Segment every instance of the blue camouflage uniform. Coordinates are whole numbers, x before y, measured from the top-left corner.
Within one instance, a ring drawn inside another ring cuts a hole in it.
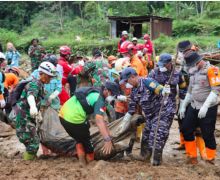
[[[176,110],[176,103],[177,85],[179,85],[179,89],[185,89],[186,87],[186,83],[183,76],[180,72],[176,71],[175,70],[170,84],[171,90],[171,92],[164,104],[160,120],[160,125],[158,131],[156,142],[156,146],[155,149],[161,151],[159,150],[163,150],[164,147],[169,135],[169,130],[172,124],[173,120]],[[144,112],[146,116],[146,124],[145,128],[143,132],[143,142],[144,142],[148,143],[148,147],[151,149],[153,148],[154,138],[155,134],[154,133],[157,123],[159,116],[159,111],[161,106],[161,102],[163,97],[161,95],[157,96],[156,96],[151,93],[148,97],[148,101],[147,103],[142,105],[142,109]],[[158,69],[160,68],[155,68],[155,69],[151,71],[148,77],[153,79],[157,81],[159,84],[163,85],[167,84],[171,73],[170,71],[162,72]],[[180,94],[186,92],[181,90]],[[141,98],[144,99],[147,97],[146,96]]]

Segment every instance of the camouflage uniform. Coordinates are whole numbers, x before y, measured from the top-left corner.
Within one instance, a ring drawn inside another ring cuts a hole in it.
[[[38,45],[39,46],[35,47],[32,45],[31,45],[28,50],[28,55],[30,56],[31,60],[32,73],[35,69],[37,69],[41,62],[42,58],[42,52],[41,50],[42,46]],[[32,52],[34,53],[31,53],[33,48],[37,48]]]
[[[100,87],[102,85],[109,79],[108,74],[109,73],[108,70],[108,62],[106,60],[102,59],[100,60],[94,60],[94,61],[96,64],[96,68],[91,75],[92,75],[93,81],[93,86],[96,87]]]
[[[16,104],[15,110],[16,118],[16,134],[19,139],[19,141],[25,145],[26,149],[27,152],[35,154],[37,153],[39,146],[40,140],[37,134],[36,123],[35,119],[30,116],[30,108],[28,103],[27,98],[29,95],[33,95],[35,98],[36,103],[38,110],[40,107],[40,103],[43,96],[43,84],[38,80],[34,79],[29,83],[27,84],[22,92],[21,96],[17,103]]]
[[[177,92],[177,85],[179,85],[180,91],[180,97],[185,91],[181,89],[186,89],[186,83],[184,79],[184,78],[180,72],[174,71],[174,73],[170,84],[171,90],[171,92],[166,101],[162,111],[160,120],[160,124],[156,141],[156,149],[160,151],[163,150],[165,144],[168,138],[169,134],[169,130],[172,124],[173,120],[176,110],[176,99],[175,99]],[[150,149],[153,147],[154,136],[155,136],[154,132],[157,125],[158,118],[161,105],[162,96],[156,96],[152,95],[149,97],[149,101],[150,105],[142,107],[142,108],[145,113],[147,122],[143,133],[143,141],[147,143]],[[152,70],[148,77],[153,79],[157,81],[159,84],[164,85],[168,82],[170,76],[170,72],[162,72],[157,68],[153,70]]]

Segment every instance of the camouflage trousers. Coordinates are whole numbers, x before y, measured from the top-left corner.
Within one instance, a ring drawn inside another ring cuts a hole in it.
[[[31,60],[31,64],[32,72],[37,69],[38,69],[39,66],[41,62],[41,60],[36,57],[32,57]]]
[[[161,114],[160,123],[157,134],[156,142],[156,146],[155,149],[160,150],[162,151],[164,147],[169,135],[169,131],[173,121],[174,115],[174,113],[166,110],[163,110]],[[150,149],[154,148],[153,147],[155,134],[155,130],[157,126],[158,118],[158,114],[159,114],[158,112],[155,116],[150,119],[147,119],[146,123],[142,136],[142,142],[147,144],[147,147]],[[158,111],[159,113],[159,110]]]
[[[18,108],[16,108],[16,134],[20,142],[24,144],[26,148],[26,151],[33,154],[36,154],[39,148],[40,139],[37,133],[36,125],[34,122],[35,120],[27,115],[26,112]]]

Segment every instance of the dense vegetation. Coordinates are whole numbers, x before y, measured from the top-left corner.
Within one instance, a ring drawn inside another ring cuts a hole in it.
[[[19,50],[26,51],[30,41],[33,38],[39,38],[44,46],[49,50],[56,50],[59,45],[66,44],[70,45],[75,50],[82,50],[88,53],[94,46],[102,47],[106,54],[115,52],[117,39],[109,40],[109,26],[107,16],[110,15],[131,16],[136,15],[144,15],[148,14],[173,18],[173,37],[167,37],[162,35],[154,42],[156,47],[157,52],[167,51],[168,52],[173,52],[175,46],[178,41],[184,39],[189,39],[200,46],[203,49],[216,48],[217,40],[220,39],[220,26],[219,22],[220,12],[220,2],[207,2],[203,1],[189,2],[182,2],[178,1],[174,2],[145,1],[141,2],[119,2],[121,1],[113,2],[91,2],[74,2],[56,1],[42,2],[38,1],[28,2],[22,2],[0,2],[0,22],[1,26],[0,31],[0,41],[4,46],[9,41],[13,42]],[[81,36],[81,42],[76,41],[76,36]],[[148,32],[147,26],[143,31]]]

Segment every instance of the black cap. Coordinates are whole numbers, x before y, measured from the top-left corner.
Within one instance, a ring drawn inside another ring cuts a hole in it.
[[[191,67],[189,66],[194,66],[195,64],[201,60],[202,60],[203,56],[199,55],[198,53],[193,51],[191,51],[187,52],[184,56],[185,62],[186,62],[186,66]]]
[[[120,94],[120,89],[118,84],[114,82],[107,81],[104,85],[104,87],[110,91],[111,91],[112,94],[116,96]]]
[[[120,81],[119,83],[122,84],[128,80],[131,75],[137,75],[137,73],[133,68],[129,67],[126,68],[122,70],[124,71],[121,72]]]
[[[182,52],[186,52],[184,51],[191,49],[192,45],[192,43],[188,40],[184,41],[182,41],[178,43],[178,51]]]

